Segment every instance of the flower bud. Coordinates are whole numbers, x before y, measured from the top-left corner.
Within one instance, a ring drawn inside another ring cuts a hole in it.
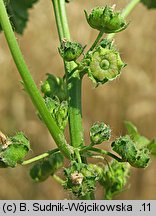
[[[66,101],[59,102],[61,101],[55,99],[55,100],[48,97],[46,98],[45,99],[45,103],[50,113],[56,122],[60,129],[64,131],[65,128],[67,124],[68,118],[68,102]]]
[[[91,145],[101,144],[104,141],[106,141],[110,139],[111,134],[111,130],[109,126],[108,126],[102,122],[100,123],[94,123],[90,130],[90,135]]]
[[[84,49],[84,48],[80,43],[68,41],[64,39],[65,40],[62,40],[60,48],[59,47],[59,52],[62,58],[66,61],[75,61],[82,53]]]
[[[143,168],[147,167],[148,164],[150,159],[150,152],[146,146],[140,147],[142,146],[139,146],[133,141],[131,139],[127,134],[126,136],[120,137],[115,140],[112,144],[112,149],[122,157],[123,161],[128,162],[133,166],[139,168]]]
[[[109,200],[112,199],[113,195],[114,195],[122,191],[127,182],[127,178],[129,177],[129,173],[130,165],[127,163],[119,162],[113,159],[110,164],[105,167],[101,181],[100,180],[101,185],[103,185],[105,189],[105,199]]]
[[[67,87],[65,82],[63,78],[54,76],[53,74],[47,74],[48,77],[47,78],[42,84],[41,86],[41,90],[44,95],[44,97],[51,97],[51,98],[55,97],[55,96],[59,98],[60,101],[66,100],[67,98]]]
[[[65,184],[64,185],[65,189],[67,189],[71,191],[75,196],[79,198],[85,196],[88,192],[88,194],[94,191],[96,185],[96,181],[98,181],[100,177],[101,171],[99,167],[98,169],[96,165],[79,163],[75,162],[72,162],[71,166],[65,169],[64,171],[66,178]]]
[[[86,18],[88,23],[91,27],[100,31],[102,31],[105,33],[114,33],[119,32],[123,30],[127,27],[127,25],[123,17],[122,16],[121,12],[115,12],[113,7],[105,6],[107,7],[97,7],[93,9],[89,15],[88,15],[86,11],[85,12]]]

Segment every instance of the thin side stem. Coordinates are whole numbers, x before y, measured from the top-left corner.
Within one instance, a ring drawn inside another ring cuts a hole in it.
[[[53,179],[61,185],[62,185],[66,182],[60,178],[60,177],[55,174],[52,176]]]
[[[106,155],[107,155],[113,158],[119,162],[123,162],[123,160],[112,153],[105,150],[92,147],[91,146],[90,151],[92,151],[97,152],[103,155],[103,154]]]
[[[27,160],[23,161],[24,162],[20,165],[27,165],[35,162],[45,158],[52,154],[53,154],[59,151],[58,147],[57,149],[52,150],[48,152],[46,152],[42,154]]]
[[[130,2],[125,8],[122,12],[122,15],[125,19],[127,17],[136,6],[140,1],[141,0],[131,0]],[[114,35],[115,37],[115,33],[111,33],[113,34],[109,34],[107,38],[108,39],[110,40],[113,39]]]
[[[102,37],[104,33],[103,31],[100,31],[96,39],[91,47],[88,51],[89,52],[93,50],[97,45]]]
[[[81,153],[88,151],[91,151],[99,153],[103,155],[106,155],[111,157],[115,159],[120,162],[123,162],[121,158],[118,157],[112,153],[102,149],[95,148],[91,146],[87,146],[80,150]]]
[[[13,31],[9,20],[3,0],[0,0],[0,22],[6,38],[9,47],[13,58],[19,72],[21,76],[26,90],[30,96],[32,101],[34,105],[37,109],[55,141],[57,145],[64,154],[68,157],[70,157],[71,153],[71,151],[66,142],[64,135],[57,125],[55,121],[50,114],[47,108],[41,95],[40,94],[38,89],[33,79],[32,78],[28,68],[26,64],[20,49]]]

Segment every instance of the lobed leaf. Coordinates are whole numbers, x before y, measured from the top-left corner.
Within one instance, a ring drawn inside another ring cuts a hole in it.
[[[23,32],[27,24],[29,17],[29,15],[28,10],[34,6],[32,5],[38,1],[39,0],[4,0],[6,5],[7,13],[8,11],[8,16],[10,17],[10,21],[13,27],[14,31],[20,34],[23,34]],[[0,27],[0,32],[2,29],[0,25]]]
[[[141,1],[148,9],[152,9],[156,8],[156,0],[141,0]]]

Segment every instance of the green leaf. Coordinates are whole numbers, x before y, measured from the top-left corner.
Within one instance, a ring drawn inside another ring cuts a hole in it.
[[[138,131],[135,125],[128,121],[125,121],[125,126],[130,136],[131,135],[133,138],[138,135]]]
[[[149,139],[141,135],[140,134],[137,129],[135,125],[130,122],[126,121],[125,124],[127,130],[129,135],[130,135],[131,139],[136,143],[137,148],[141,148],[146,147],[149,149],[151,154],[155,156],[156,156],[156,142],[153,138],[153,140],[149,140]]]
[[[49,97],[53,98],[58,97],[60,101],[68,100],[67,99],[67,86],[64,79],[60,77],[55,76],[52,74],[47,74],[47,79],[43,82],[41,86],[41,90],[44,95],[44,98]]]
[[[136,142],[136,143],[138,147],[141,146],[139,147],[147,146],[149,144],[150,140],[149,140],[145,137],[140,135],[135,125],[128,121],[126,121],[125,124],[126,130],[127,128],[128,133],[133,141]]]
[[[62,154],[58,152],[59,153],[52,154],[50,155],[46,158],[40,161],[33,166],[30,171],[30,175],[32,179],[36,182],[40,182],[46,180],[49,176],[54,174],[57,170],[63,166],[63,163],[64,159]]]
[[[15,167],[17,164],[18,163],[22,163],[22,162],[24,158],[27,154],[30,149],[30,145],[28,140],[22,132],[20,132],[15,135],[15,136],[9,138],[9,144],[6,148],[2,149],[1,148],[0,155],[0,167],[7,167],[7,166],[11,167]]]
[[[152,140],[148,145],[148,149],[149,149],[152,155],[156,156],[156,141],[154,140]]]
[[[20,34],[23,34],[23,32],[27,24],[28,18],[29,20],[29,15],[28,11],[31,7],[32,9],[33,4],[37,2],[39,0],[5,0],[7,12],[8,12],[8,16],[10,17],[10,21],[13,27],[14,31]],[[2,30],[0,25],[0,31]]]
[[[152,9],[156,8],[156,0],[141,0],[141,1],[148,9]]]

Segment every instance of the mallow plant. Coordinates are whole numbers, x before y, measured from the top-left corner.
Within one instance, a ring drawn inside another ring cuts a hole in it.
[[[47,74],[46,79],[42,81],[41,88],[38,89],[25,62],[14,33],[14,31],[22,35],[29,17],[29,9],[39,0],[0,0],[0,26],[1,34],[4,34],[9,47],[10,51],[22,80],[22,87],[27,93],[36,109],[39,120],[46,126],[55,142],[57,147],[33,158],[25,160],[25,156],[29,153],[31,146],[27,137],[23,132],[19,132],[10,136],[0,132],[0,168],[6,168],[10,167],[14,168],[18,165],[24,166],[32,163],[30,170],[30,175],[35,183],[45,181],[47,178],[52,177],[77,199],[96,199],[95,195],[97,183],[99,183],[103,191],[103,199],[112,199],[113,196],[125,190],[131,167],[141,168],[145,168],[149,165],[152,155],[156,155],[156,141],[148,139],[140,134],[135,126],[130,122],[125,122],[125,126],[127,130],[127,134],[116,138],[111,138],[111,127],[103,122],[96,122],[90,126],[90,144],[86,145],[84,139],[84,129],[82,123],[81,88],[84,75],[91,80],[96,88],[100,85],[107,85],[108,82],[112,82],[121,75],[122,70],[126,65],[121,57],[113,39],[114,35],[126,30],[131,23],[124,18],[134,9],[137,4],[141,3],[150,9],[156,8],[156,0],[131,0],[122,11],[116,10],[116,5],[105,5],[105,1],[103,1],[103,6],[94,8],[90,11],[84,10],[84,22],[87,22],[89,26],[97,31],[97,37],[91,47],[85,46],[76,41],[72,41],[70,34],[66,13],[66,4],[72,5],[75,1],[65,0],[52,0],[52,2],[60,44],[58,48],[59,57],[63,59],[64,69],[62,77],[58,77],[54,74]],[[68,124],[70,137],[70,141],[67,141],[65,130]],[[98,159],[96,164],[91,162],[90,158]],[[105,150],[105,145],[109,145],[110,151]],[[62,169],[62,175],[57,171]],[[69,163],[64,163],[65,158]],[[5,71],[0,72],[5,74]]]

